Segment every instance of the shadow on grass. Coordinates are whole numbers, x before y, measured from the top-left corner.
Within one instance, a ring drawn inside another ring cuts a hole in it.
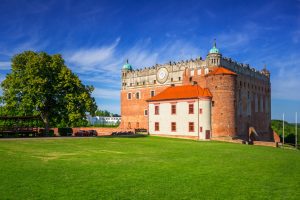
[[[116,135],[102,136],[98,136],[100,137],[103,138],[101,137],[106,138],[139,138],[148,137],[148,135],[142,134],[136,134],[132,135]]]

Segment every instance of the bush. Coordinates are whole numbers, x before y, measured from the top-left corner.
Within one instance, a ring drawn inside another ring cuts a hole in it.
[[[58,132],[60,136],[68,136],[72,135],[73,131],[73,129],[71,128],[58,128]]]

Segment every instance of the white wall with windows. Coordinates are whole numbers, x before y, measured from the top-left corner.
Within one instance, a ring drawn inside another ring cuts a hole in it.
[[[211,132],[211,101],[208,99],[190,99],[188,100],[160,101],[158,102],[149,102],[149,109],[148,113],[149,117],[149,133],[153,134],[185,136],[199,136],[199,139],[205,139],[207,131]],[[174,106],[175,108],[175,114],[174,111]]]
[[[121,117],[110,117],[94,116],[94,117],[88,114],[86,115],[88,116],[86,116],[89,123],[89,124],[94,125],[116,125],[120,123],[121,121]]]

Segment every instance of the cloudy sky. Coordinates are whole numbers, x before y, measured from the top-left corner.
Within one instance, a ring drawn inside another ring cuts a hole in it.
[[[258,69],[262,69],[265,63],[271,72],[272,90],[272,118],[279,119],[284,111],[289,121],[293,121],[295,111],[300,112],[300,0],[254,0],[250,1],[186,0],[178,1],[172,0],[158,1],[152,0],[140,1],[119,0],[98,1],[52,0],[47,1],[33,0],[0,0],[0,82],[4,79],[10,68],[10,60],[12,56],[25,50],[44,51],[50,54],[61,53],[67,64],[81,79],[84,83],[95,87],[94,96],[100,109],[105,109],[116,113],[120,113],[119,98],[121,68],[127,58],[134,68],[139,68],[167,62],[199,57],[205,57],[212,44],[214,38],[216,38],[218,47],[224,56],[230,57],[239,62],[247,63]]]

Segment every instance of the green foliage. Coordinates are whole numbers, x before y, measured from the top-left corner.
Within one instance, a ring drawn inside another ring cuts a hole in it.
[[[285,142],[288,143],[295,144],[295,124],[291,123],[289,123],[285,121],[284,123],[285,131]],[[272,128],[282,139],[283,135],[283,124],[282,120],[272,120]],[[298,144],[300,144],[300,126],[298,123],[297,133],[298,131]]]
[[[15,55],[12,59],[12,67],[11,72],[7,75],[5,79],[1,84],[3,91],[3,95],[0,100],[5,104],[1,112],[7,115],[40,115],[44,122],[47,130],[51,126],[57,126],[61,127],[82,125],[87,123],[85,117],[85,113],[88,112],[94,114],[97,108],[94,98],[90,97],[94,88],[91,86],[87,86],[83,85],[79,78],[64,64],[64,61],[61,55],[49,55],[43,52],[39,53],[28,51],[23,52],[23,53]]]
[[[257,146],[207,141],[203,142],[187,140],[153,137],[120,137],[110,138],[100,137],[96,138],[52,139],[0,141],[0,199],[112,199],[219,199],[247,199],[251,200],[262,199],[299,199],[300,195],[299,185],[300,163],[300,151]]]
[[[111,116],[116,117],[120,117],[120,115],[112,113],[106,110],[98,110],[95,112],[95,116],[100,116],[107,117]]]

